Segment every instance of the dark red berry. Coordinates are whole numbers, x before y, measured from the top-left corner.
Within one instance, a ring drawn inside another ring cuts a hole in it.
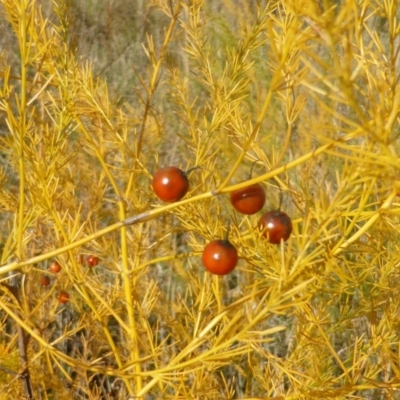
[[[258,223],[258,226],[261,231],[263,236],[268,239],[269,242],[273,244],[280,244],[281,240],[286,241],[288,240],[291,234],[292,230],[292,222],[289,216],[285,213],[279,210],[274,210],[263,214]]]
[[[233,271],[237,265],[238,259],[238,254],[236,248],[227,240],[214,240],[206,245],[203,251],[202,257],[202,261],[205,268],[210,272],[217,275],[224,275],[229,273]]]
[[[40,281],[41,285],[45,287],[49,285],[50,283],[50,278],[46,275],[42,275]]]
[[[240,189],[234,191],[230,193],[230,199],[231,203],[235,209],[239,212],[243,214],[250,215],[254,214],[261,210],[265,203],[266,197],[264,190],[260,184],[256,184]]]
[[[152,186],[155,193],[160,199],[166,202],[173,202],[177,201],[181,199],[185,196],[189,189],[189,181],[186,175],[183,171],[176,167],[172,166],[168,166],[161,169],[154,175],[152,182]]]
[[[86,258],[86,263],[88,267],[93,267],[99,264],[99,258],[97,256],[91,255]]]

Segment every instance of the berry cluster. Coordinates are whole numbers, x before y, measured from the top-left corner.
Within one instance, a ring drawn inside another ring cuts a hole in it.
[[[189,190],[189,182],[187,173],[174,166],[169,166],[161,169],[154,175],[152,182],[152,186],[155,193],[160,199],[166,202],[173,202],[181,200]],[[238,253],[236,248],[230,243],[228,239],[210,241],[205,247],[202,256],[202,261],[205,268],[210,272],[217,275],[224,275],[233,271],[238,261]],[[271,244],[278,244],[289,239],[292,231],[292,223],[290,217],[279,209],[270,211],[262,215],[258,223],[258,227],[262,236],[268,240]],[[230,199],[232,206],[239,212],[246,215],[252,215],[260,211],[264,205],[266,198],[265,192],[260,184],[254,184],[247,187],[231,192]]]
[[[97,266],[99,262],[99,258],[94,255],[89,255],[84,259],[83,255],[79,255],[77,259],[78,263],[85,265],[90,268]],[[57,261],[53,261],[48,267],[48,271],[53,274],[57,274],[62,270],[61,265]],[[68,292],[61,291],[58,296],[59,303],[66,304],[69,300],[69,296]],[[40,282],[43,287],[49,286],[51,282],[49,276],[44,274],[40,277]]]

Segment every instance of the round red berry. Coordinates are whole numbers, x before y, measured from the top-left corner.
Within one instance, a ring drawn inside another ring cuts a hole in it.
[[[168,166],[161,169],[154,175],[152,182],[152,186],[155,193],[160,199],[166,202],[173,202],[178,201],[185,196],[189,189],[189,181],[185,172],[176,167],[172,166]]]
[[[275,211],[270,211],[262,215],[258,223],[258,226],[261,231],[263,236],[268,239],[269,242],[273,244],[279,244],[282,240],[287,241],[291,235],[292,229],[292,222],[289,216],[285,213],[279,210],[273,210]]]
[[[227,240],[214,240],[206,245],[203,251],[202,257],[202,261],[205,268],[210,272],[217,275],[225,275],[233,271],[237,265],[238,259],[238,253],[235,247]]]
[[[40,281],[41,285],[45,287],[49,285],[50,283],[50,278],[46,275],[42,275]]]
[[[60,303],[64,304],[68,302],[70,297],[68,293],[66,292],[60,292],[58,299]]]
[[[230,193],[230,199],[231,203],[235,209],[239,212],[243,214],[250,215],[254,214],[261,210],[264,205],[266,198],[265,192],[261,185],[257,183],[247,187],[240,189],[234,191]]]
[[[55,261],[51,263],[49,267],[49,271],[53,273],[59,273],[61,271],[61,267],[59,263]]]
[[[99,259],[98,257],[93,255],[89,255],[86,259],[86,265],[89,267],[93,267],[99,264]]]

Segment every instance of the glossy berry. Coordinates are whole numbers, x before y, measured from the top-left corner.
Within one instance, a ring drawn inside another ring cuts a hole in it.
[[[61,271],[61,267],[58,262],[54,261],[56,262],[52,262],[49,267],[49,271],[53,273],[59,273]]]
[[[86,265],[89,267],[93,267],[99,264],[99,258],[97,256],[91,255],[86,258]]]
[[[273,244],[280,244],[281,240],[285,241],[289,239],[292,231],[292,222],[289,216],[285,213],[279,210],[274,210],[263,214],[258,223],[258,226],[261,231],[263,236],[268,239],[269,242]]]
[[[172,166],[168,166],[161,169],[154,175],[152,182],[152,186],[155,193],[160,199],[166,202],[173,202],[177,201],[181,199],[185,196],[188,191],[189,187],[189,181],[186,175],[183,171],[176,167]]]
[[[239,212],[243,214],[250,215],[254,214],[261,210],[265,203],[266,197],[264,190],[260,184],[255,184],[250,186],[240,189],[234,191],[230,193],[230,200],[233,207]]]
[[[68,302],[69,300],[69,294],[66,292],[60,292],[58,299],[60,303],[64,304]]]
[[[210,272],[217,275],[224,275],[229,273],[233,271],[237,264],[238,260],[238,254],[236,248],[227,240],[214,240],[206,245],[203,251],[202,257],[202,261],[205,268]]]
[[[45,287],[49,285],[50,283],[50,278],[46,275],[42,275],[41,279],[40,280],[41,285]]]

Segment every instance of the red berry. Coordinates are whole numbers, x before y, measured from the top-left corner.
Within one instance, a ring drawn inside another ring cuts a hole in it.
[[[243,214],[250,215],[254,214],[261,210],[264,205],[266,198],[265,192],[261,185],[257,183],[247,187],[240,189],[234,191],[230,193],[230,199],[231,203],[235,209],[239,212]]]
[[[238,260],[238,254],[236,248],[227,240],[214,240],[206,245],[203,251],[202,257],[202,261],[205,268],[210,272],[217,275],[224,275],[229,273],[233,271],[237,264]]]
[[[86,265],[89,267],[93,267],[99,264],[99,258],[97,256],[91,255],[86,258]]]
[[[50,278],[46,275],[42,275],[41,279],[40,280],[41,285],[46,287],[47,286],[50,284]]]
[[[57,273],[61,271],[61,267],[58,262],[55,261],[50,264],[49,269],[52,273]]]
[[[69,294],[66,292],[60,292],[58,299],[60,303],[64,304],[68,302],[69,300]]]
[[[152,186],[156,195],[162,200],[166,202],[173,202],[177,201],[181,199],[185,196],[188,191],[189,187],[189,182],[185,172],[176,167],[172,166],[168,166],[161,169],[154,175],[152,182]]]
[[[263,214],[258,223],[258,226],[261,231],[263,236],[268,239],[270,243],[275,244],[280,244],[281,240],[285,241],[289,239],[292,231],[292,223],[290,217],[285,213],[279,210],[274,210]]]

